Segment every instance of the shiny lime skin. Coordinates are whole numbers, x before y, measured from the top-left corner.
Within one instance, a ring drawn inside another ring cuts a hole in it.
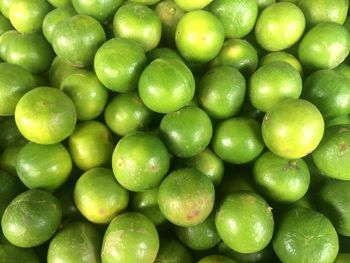
[[[141,213],[148,217],[156,226],[161,224],[165,222],[167,220],[166,219],[159,209],[157,197],[158,195],[158,188],[155,188],[141,192],[134,193],[132,200],[132,207],[134,211]]]
[[[19,248],[9,243],[7,244],[0,244],[0,257],[2,261],[3,262],[20,263],[24,262],[29,263],[38,263],[40,262],[36,254],[33,249],[29,248]]]
[[[74,163],[82,170],[85,171],[92,168],[102,166],[109,166],[114,146],[113,140],[111,132],[105,124],[99,121],[93,120],[78,123],[73,132],[70,136],[68,140],[68,148]]]
[[[22,148],[28,141],[23,138],[19,138],[17,141],[10,144],[6,147],[3,150],[1,155],[0,156],[0,169],[9,173],[15,176],[17,176],[16,168],[16,164],[17,156],[20,151]]]
[[[299,45],[298,52],[299,59],[303,66],[313,69],[331,69],[336,67],[343,62],[349,53],[350,47],[350,35],[346,28],[334,22],[324,22],[319,24],[318,24],[309,30],[303,37]]]
[[[296,99],[299,98],[302,92],[302,79],[298,71],[291,65],[285,62],[273,62],[259,68],[258,70],[254,72],[249,80],[248,90],[249,92],[249,98],[252,105],[257,109],[264,112],[268,111],[272,107],[279,102],[286,99],[292,98]]]
[[[49,12],[45,17],[42,23],[42,31],[47,41],[50,43],[52,42],[52,36],[55,26],[60,22],[67,18],[72,16],[76,14],[75,9],[74,11],[73,7],[69,6],[70,7],[65,7],[57,8]]]
[[[176,226],[175,229],[176,234],[179,240],[188,247],[194,250],[207,250],[217,245],[221,240],[220,236],[217,232],[215,224],[215,217],[213,212],[203,222],[196,225],[195,226],[185,227]]]
[[[314,151],[322,139],[324,131],[324,120],[319,110],[311,103],[305,100],[299,99],[287,99],[273,106],[264,116],[262,124],[262,136],[265,143],[269,150],[279,156],[289,159],[301,158]]]
[[[64,226],[52,239],[50,242],[47,255],[47,263],[55,263],[59,262],[72,263],[78,262],[85,263],[100,263],[100,249],[102,241],[102,238],[94,226],[88,223],[80,221],[77,221]]]
[[[16,125],[15,120],[13,116],[12,116],[4,118],[0,122],[0,149],[3,149],[20,139],[22,136],[19,131]]]
[[[154,262],[157,263],[193,263],[194,261],[190,251],[181,243],[174,239],[164,238],[160,240],[160,245],[158,253],[156,258]]]
[[[246,91],[246,82],[242,74],[235,68],[228,66],[218,66],[208,70],[201,78],[196,89],[198,101],[202,108],[207,112],[210,117],[218,119],[225,119],[233,116],[237,114],[241,108],[243,103]]]
[[[256,120],[250,118],[238,117],[227,119],[219,123],[215,128],[211,144],[214,151],[222,160],[235,164],[240,164],[247,163],[253,160],[261,153],[265,146],[261,136],[260,125]]]
[[[1,218],[6,208],[13,198],[14,198],[24,190],[23,184],[21,182],[18,177],[15,176],[4,171],[0,170],[0,183],[2,187],[0,189],[0,218]]]
[[[264,9],[257,20],[255,28],[255,38],[261,47],[269,51],[278,51],[286,49],[290,47],[298,41],[303,35],[305,27],[305,18],[303,13],[299,7],[292,3],[286,2],[279,2],[271,5]]]
[[[224,28],[219,19],[208,11],[200,10],[191,11],[183,15],[180,19],[177,25],[175,35],[175,40],[176,46],[179,52],[186,61],[193,63],[204,63],[213,59],[220,51],[225,38]]]
[[[112,131],[118,135],[123,136],[129,133],[137,131],[145,130],[151,123],[155,114],[151,110],[146,107],[139,96],[137,91],[132,91],[127,93],[122,94],[118,94],[110,100],[104,112],[104,116],[105,122]]]
[[[342,115],[350,114],[350,79],[343,75],[333,70],[329,69],[327,70],[320,70],[313,73],[308,76],[304,83],[303,92],[303,98],[313,103],[320,111],[325,118],[334,117]]]
[[[4,31],[0,37],[0,59],[5,60],[7,55],[7,50],[13,41],[13,40],[17,38],[17,37],[20,33],[18,31],[11,29],[12,30],[7,30],[5,33]]]
[[[180,109],[189,104],[193,97],[195,92],[195,83],[193,75],[189,68],[182,62],[176,59],[164,58],[160,58],[153,61],[145,68],[140,77],[138,85],[139,94],[144,104],[153,111],[160,113],[169,113]]]
[[[210,179],[194,168],[184,168],[180,169],[174,170],[163,180],[159,188],[158,195],[158,202],[160,209],[165,217],[171,222],[176,225],[185,227],[194,226],[204,221],[209,215],[212,212],[214,204],[215,194],[214,186]]]
[[[103,240],[101,258],[102,256],[102,263],[132,263],[136,262],[153,263],[157,255],[159,248],[159,238],[156,227],[154,225],[149,219],[140,213],[132,212],[128,212],[115,217],[109,225],[104,236]]]
[[[350,222],[349,218],[350,212],[350,181],[330,180],[325,183],[317,194],[317,207],[319,211],[328,217],[334,226],[338,234],[345,236],[350,236]]]
[[[224,42],[221,50],[217,56],[210,62],[210,67],[215,67],[220,65],[227,66],[231,66],[239,70],[242,74],[246,76],[250,76],[256,69],[258,65],[258,57],[257,50],[247,41],[243,39],[229,39]]]
[[[0,36],[5,32],[9,30],[13,29],[13,27],[10,21],[4,16],[0,13]]]
[[[235,263],[237,262],[228,257],[221,255],[209,255],[211,256],[207,256],[199,260],[198,263]]]
[[[192,157],[204,150],[209,144],[212,137],[212,130],[213,130],[211,121],[208,115],[203,110],[196,106],[188,106],[176,111],[165,115],[162,119],[160,125],[160,129],[162,136],[171,153],[179,157]]]
[[[278,202],[295,202],[304,196],[308,189],[310,182],[310,173],[307,165],[303,159],[288,160],[278,156],[270,152],[266,152],[257,159],[254,164],[253,169],[254,180],[256,184],[264,194],[264,196],[268,197]]]
[[[257,0],[258,5],[259,9],[260,12],[267,7],[275,3],[277,1],[275,0]],[[288,0],[286,1],[293,2],[298,1],[300,0]]]
[[[18,31],[22,33],[29,33],[40,32],[45,15],[50,11],[51,7],[49,3],[45,0],[12,0],[9,9],[9,18],[12,24],[16,29]]]
[[[301,1],[297,1],[297,4],[301,9],[304,13],[307,25],[310,27],[314,26],[322,22],[334,22],[343,25],[346,19],[348,11],[349,6],[349,2],[346,0],[305,0]]]
[[[161,0],[133,0],[130,2],[134,2],[146,5],[152,5],[156,4]]]
[[[226,38],[235,38],[239,39],[247,35],[253,28],[257,19],[258,15],[258,5],[256,0],[248,0],[244,1],[236,0],[215,0],[208,7],[209,11],[219,18],[224,28]]]
[[[62,144],[41,145],[29,141],[20,151],[17,156],[16,169],[18,175],[21,180],[29,189],[40,188],[51,192],[55,190],[63,184],[68,178],[72,169],[72,161],[68,151]]]
[[[13,0],[0,0],[0,10],[3,15],[7,18],[9,18],[9,8]]]
[[[186,11],[190,11],[200,9],[202,9],[212,2],[214,0],[195,0],[191,1],[181,0],[174,0],[175,3],[181,8]]]
[[[77,114],[77,119],[83,121],[90,120],[94,119],[100,115],[104,110],[108,100],[108,91],[101,83],[93,72],[86,70],[80,70],[74,72],[65,78],[61,84],[60,89],[66,93],[72,100],[75,106]]]
[[[63,92],[55,88],[47,87],[39,87],[33,89],[25,94],[19,101],[16,106],[15,113],[15,119],[18,129],[24,137],[30,141],[40,144],[54,144],[60,142],[68,137],[73,131],[77,120],[75,107],[71,99]]]
[[[252,253],[260,251],[268,245],[272,238],[274,227],[274,220],[271,208],[262,197],[255,193],[247,191],[238,191],[227,196],[223,199],[217,210],[215,220],[216,227],[220,237],[232,249],[241,253]]]
[[[113,27],[114,35],[122,38],[131,39],[135,41],[147,52],[157,47],[160,41],[162,29],[160,20],[155,11],[145,5],[138,3],[133,3],[131,2],[120,7],[115,14],[113,21]]]
[[[158,47],[147,53],[147,58],[149,62],[150,62],[158,58],[170,58],[177,59],[183,62],[183,60],[179,54],[178,53],[178,52],[171,48],[167,47]]]
[[[11,41],[7,44],[5,40],[6,49],[1,54],[2,59],[9,63],[15,64],[21,66],[29,72],[34,74],[41,73],[48,70],[54,57],[54,53],[51,47],[42,34],[37,33],[27,34],[21,34],[15,31],[8,31],[9,33],[12,32],[12,37],[8,39]]]
[[[350,125],[334,125],[336,126],[327,127],[324,135],[320,144],[312,154],[312,158],[317,168],[325,175],[332,178],[342,180],[350,180],[350,154],[349,150],[350,140]]]
[[[348,78],[350,78],[350,66],[346,63],[344,62],[342,63],[338,66],[335,68],[333,69],[337,72],[347,77]]]
[[[4,63],[0,63],[0,116],[7,116],[14,115],[15,109],[18,102],[21,97],[28,91],[34,88],[36,84],[34,77],[27,71],[21,67],[16,65],[2,62]]]
[[[336,263],[345,263],[349,262],[350,258],[350,254],[348,253],[339,253],[337,256],[335,261],[333,262]]]
[[[218,186],[221,182],[224,175],[224,163],[213,151],[208,148],[206,148],[195,156],[188,158],[184,160],[185,165],[191,167],[195,168],[200,171],[209,178],[213,182],[215,186]]]
[[[175,37],[176,27],[178,22],[183,15],[184,15],[185,11],[180,8],[173,0],[161,0],[155,7],[155,11],[160,19],[160,20],[162,24],[162,40],[166,43],[171,46],[175,46]]]
[[[289,263],[332,263],[336,258],[338,251],[338,236],[333,226],[327,217],[320,213],[310,209],[300,208],[290,210],[286,213],[279,224],[272,243],[274,251],[282,262]]]
[[[168,171],[170,163],[170,159],[168,151],[164,143],[157,137],[151,134],[144,132],[136,132],[127,135],[120,139],[114,150],[112,158],[112,166],[114,175],[120,184],[126,189],[137,192],[151,189],[158,186]]]
[[[53,6],[57,8],[62,7],[64,7],[71,6],[72,2],[71,4],[71,0],[48,0],[49,3]]]
[[[78,209],[84,216],[88,220],[96,224],[108,224],[112,219],[123,211],[127,207],[129,200],[129,192],[121,186],[115,179],[111,169],[98,167],[89,170],[79,177],[74,190],[74,199]]]
[[[3,233],[7,240],[16,246],[21,247],[34,247],[39,245],[50,239],[54,234],[58,227],[61,221],[61,206],[57,198],[45,191],[36,189],[23,192],[14,198],[4,212],[1,223]]]
[[[108,20],[110,20],[115,13],[119,6],[122,4],[123,0],[92,0],[88,1],[84,0],[72,0],[72,3],[75,10],[80,14],[88,15],[96,19],[102,23]]]
[[[52,63],[49,70],[49,76],[48,74],[50,85],[53,87],[58,88],[60,87],[62,82],[65,78],[71,74],[76,71],[78,71],[81,69],[72,66],[66,62],[61,58],[57,56],[56,56],[52,62]]]
[[[263,66],[267,64],[279,61],[288,63],[289,64],[295,68],[299,72],[302,77],[303,75],[303,69],[301,64],[297,58],[291,54],[285,51],[277,51],[275,52],[271,52],[260,58],[259,62],[260,66]]]
[[[104,86],[113,91],[124,93],[133,90],[137,88],[138,79],[142,71],[146,65],[146,56],[144,51],[141,46],[134,41],[129,39],[117,38],[113,38],[104,43],[97,51],[94,61],[94,66],[95,72],[98,78]]]
[[[57,55],[73,66],[80,67],[84,67],[92,64],[96,51],[106,40],[106,36],[102,26],[98,21],[91,17],[86,15],[77,15],[66,18],[56,25],[51,37],[52,39],[52,46]]]

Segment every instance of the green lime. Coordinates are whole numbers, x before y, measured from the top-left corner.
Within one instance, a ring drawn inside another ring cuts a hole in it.
[[[222,201],[216,213],[215,222],[219,235],[226,244],[232,249],[241,253],[252,253],[260,251],[268,245],[272,238],[274,226],[274,222],[272,210],[263,198],[257,194],[247,191],[240,191],[226,196]]]
[[[87,171],[82,175],[79,178],[75,186],[74,193],[74,199],[78,209],[84,216],[88,220],[96,224],[108,224],[112,219],[123,211],[127,207],[129,200],[129,192],[121,186],[115,179],[111,169],[103,168],[94,168]]]
[[[334,262],[335,263],[346,263],[350,262],[350,253],[339,253],[336,258]]]
[[[156,226],[160,225],[166,221],[166,219],[159,209],[157,197],[158,195],[158,188],[155,188],[141,192],[134,193],[132,200],[132,207],[135,211],[143,214],[149,218]]]
[[[175,226],[175,231],[177,236],[180,241],[188,247],[194,250],[207,250],[212,248],[218,244],[222,240],[217,232],[215,224],[215,217],[213,213],[206,218],[203,222],[193,226],[185,227]]]
[[[342,63],[335,68],[333,69],[337,72],[345,76],[350,79],[350,66],[346,63],[342,62],[344,63]]]
[[[229,39],[224,42],[221,50],[217,56],[210,62],[210,67],[223,66],[231,66],[239,70],[242,74],[246,76],[250,76],[256,70],[258,63],[258,56],[257,51],[252,44],[247,41],[243,39]]]
[[[64,19],[55,26],[51,36],[52,42],[52,46],[57,55],[73,66],[80,67],[84,67],[92,64],[95,54],[98,49],[106,39],[106,36],[103,28],[99,22],[90,16],[84,15],[75,15]]]
[[[11,4],[13,0],[0,0],[0,10],[3,15],[7,18],[9,18],[9,9]]]
[[[154,263],[193,263],[193,257],[190,252],[183,244],[176,240],[174,239],[164,238],[160,240],[160,245],[158,253]]]
[[[201,172],[209,178],[213,183],[216,186],[220,185],[221,182],[224,176],[224,163],[213,151],[208,148],[207,148],[202,151],[196,155],[190,158],[184,159],[183,161],[186,166],[195,168]]]
[[[98,50],[95,56],[94,63],[94,69],[98,78],[104,86],[113,91],[124,93],[136,89],[139,77],[146,64],[146,56],[144,51],[141,46],[134,41],[129,39],[117,38],[113,38],[104,43]]]
[[[168,171],[170,163],[170,158],[165,144],[157,137],[151,134],[144,132],[136,132],[127,135],[120,139],[114,150],[112,158],[112,164],[113,172],[116,178],[121,185],[128,190],[137,192],[151,189],[158,186]]]
[[[109,101],[107,106],[104,112],[104,118],[107,125],[112,131],[118,135],[123,136],[132,132],[146,130],[154,119],[155,115],[151,110],[146,107],[139,96],[137,91],[132,91],[127,93],[122,94],[118,94]]]
[[[113,21],[113,27],[114,35],[122,38],[131,39],[135,41],[147,52],[157,47],[160,41],[161,37],[162,28],[160,19],[155,11],[145,5],[138,3],[133,3],[131,2],[120,7],[115,14]]]
[[[175,3],[181,8],[186,11],[190,11],[198,9],[202,9],[212,2],[214,0],[195,0],[191,1],[181,0],[174,0]]]
[[[191,157],[196,155],[205,149],[209,144],[212,137],[212,124],[208,115],[200,108],[196,106],[187,106],[177,111],[164,115],[159,126],[162,137],[171,153],[179,157]]]
[[[301,159],[288,160],[278,156],[270,152],[266,152],[255,161],[253,169],[254,180],[256,184],[264,194],[264,196],[268,197],[277,202],[295,202],[304,196],[308,189],[310,182],[310,173],[307,164]]]
[[[173,0],[161,0],[155,7],[155,11],[160,19],[160,20],[162,24],[162,40],[166,43],[171,46],[175,46],[175,37],[176,27],[178,22],[183,15],[184,15],[185,11],[180,8]]]
[[[207,112],[210,117],[218,119],[225,119],[236,115],[242,107],[246,91],[246,81],[242,74],[235,68],[228,66],[217,66],[206,72],[200,79],[196,90],[198,101],[202,108]]]
[[[138,85],[139,94],[144,104],[153,111],[160,113],[169,113],[180,109],[189,104],[193,97],[195,92],[195,83],[193,75],[190,69],[182,62],[177,59],[165,58],[160,58],[153,61],[145,68],[140,77]]]
[[[257,0],[257,3],[259,8],[259,12],[260,12],[267,7],[275,3],[277,1],[275,0]],[[287,0],[289,2],[298,1],[300,0]],[[279,0],[282,1],[284,0]]]
[[[12,29],[13,29],[13,27],[11,23],[4,15],[0,13],[0,36],[7,31],[8,31]],[[0,4],[1,6],[1,2]]]
[[[343,75],[333,70],[329,69],[315,71],[308,76],[304,83],[302,97],[311,102],[319,109],[322,114],[324,118],[334,117],[349,114],[350,112],[350,79]]]
[[[53,6],[57,8],[71,6],[72,2],[71,4],[71,0],[48,0],[49,3]]]
[[[54,236],[50,242],[47,254],[47,263],[54,263],[61,262],[70,263],[80,262],[99,263],[100,261],[100,248],[102,240],[97,230],[90,224],[85,222],[81,222],[77,221],[69,224],[65,226]]]
[[[228,257],[221,255],[209,255],[211,256],[207,256],[199,260],[198,263],[235,263],[237,262]]]
[[[9,18],[12,24],[16,29],[18,31],[25,34],[28,33],[41,32],[42,25],[44,18],[51,8],[50,4],[45,0],[12,0],[9,9]]]
[[[261,67],[253,73],[249,81],[248,89],[250,102],[255,108],[263,112],[266,112],[279,102],[288,99],[297,99],[301,95],[303,86],[302,85],[302,79],[299,72],[291,65],[285,62],[276,61],[276,62],[269,63]]]
[[[256,0],[248,0],[244,1],[236,0],[214,0],[210,5],[208,9],[212,13],[219,18],[224,28],[226,38],[241,38],[245,36],[252,31],[258,16],[258,5]]]
[[[16,125],[15,120],[13,116],[10,116],[5,118],[0,121],[0,151],[2,150],[11,144],[22,138],[22,136],[19,131]]]
[[[7,51],[12,44],[17,38],[20,33],[15,30],[9,30],[0,35],[0,57],[2,60],[6,60],[7,55]]]
[[[72,161],[68,151],[62,144],[41,145],[29,141],[20,151],[17,156],[16,169],[18,176],[26,187],[30,189],[40,188],[50,192],[55,190],[63,184],[68,178],[72,169]]]
[[[178,52],[171,48],[165,47],[158,47],[147,53],[147,58],[149,62],[151,62],[156,59],[160,58],[164,58],[177,59],[183,62],[184,62],[180,55],[179,56]]]
[[[297,1],[297,4],[301,9],[304,13],[307,25],[310,27],[314,26],[322,22],[333,22],[343,25],[347,17],[349,5],[349,1],[345,0],[303,0],[301,1]]]
[[[346,28],[334,22],[324,22],[319,24],[318,24],[309,30],[303,37],[299,45],[298,52],[299,59],[303,66],[313,69],[331,69],[336,67],[343,62],[349,53],[350,47],[350,35]]]
[[[26,70],[19,66],[13,64],[5,63],[0,63],[0,116],[7,116],[14,115],[15,109],[18,102],[23,95],[27,92],[35,87],[36,83],[34,77]]]
[[[73,131],[77,120],[75,107],[71,99],[63,92],[58,89],[49,87],[39,87],[31,90],[24,95],[22,97],[16,105],[15,115],[15,119],[18,129],[24,137],[30,141],[40,144],[54,144],[62,141],[68,137]]]
[[[317,204],[318,210],[328,217],[333,224],[338,233],[344,236],[350,236],[350,216],[349,218],[350,210],[350,181],[330,180],[323,185],[317,195],[318,197]]]
[[[4,60],[9,63],[18,65],[22,67],[31,73],[35,74],[44,72],[49,69],[52,61],[54,57],[54,53],[51,47],[43,35],[38,33],[26,34],[21,34],[15,31],[7,31],[12,35],[8,39],[9,43],[5,41],[5,45],[4,50],[1,51],[1,55]],[[5,37],[4,33],[1,37]]]
[[[100,115],[104,110],[108,100],[108,91],[101,83],[93,72],[86,70],[77,70],[65,78],[62,82],[60,88],[63,91],[71,98],[75,106],[77,114],[77,119],[83,121],[90,120],[94,119]]]
[[[285,263],[333,263],[338,253],[338,236],[331,222],[322,214],[311,209],[297,208],[288,211],[281,220],[275,233],[272,243],[274,250],[280,260]]]
[[[74,7],[68,6],[70,7],[65,7],[57,8],[49,12],[45,17],[42,23],[42,30],[45,37],[48,42],[51,43],[52,41],[52,36],[55,26],[60,22],[67,18],[71,17],[76,14],[76,11],[72,8]]]
[[[1,262],[6,263],[24,263],[22,262],[31,263],[39,263],[39,260],[36,254],[33,249],[29,248],[20,248],[11,244],[0,244],[0,254]]]
[[[9,241],[14,245],[20,247],[34,247],[39,245],[50,239],[56,231],[61,221],[61,206],[58,200],[51,194],[43,190],[33,189],[22,193],[15,197],[8,206],[5,211],[2,218],[1,225],[3,233],[7,240]]]
[[[265,115],[262,124],[262,136],[265,143],[269,150],[275,154],[288,159],[294,159],[303,157],[314,151],[322,139],[324,131],[324,120],[319,110],[311,103],[305,100],[299,99],[288,99],[280,102],[272,107]]]
[[[17,156],[22,148],[27,142],[24,138],[20,138],[20,139],[10,144],[5,148],[3,150],[0,156],[0,169],[11,174],[12,175],[17,176],[16,167]]]
[[[74,8],[77,12],[78,14],[82,14],[90,16],[96,19],[101,22],[101,23],[111,19],[115,13],[118,8],[120,7],[123,2],[123,0],[92,0],[88,1],[84,0],[71,0]]]
[[[2,217],[4,212],[6,208],[12,200],[14,198],[24,190],[24,188],[21,182],[18,177],[15,176],[4,171],[0,170],[0,183],[2,186],[0,189],[0,218]]]
[[[247,163],[255,159],[263,150],[265,145],[261,136],[260,124],[254,119],[242,117],[236,117],[227,119],[219,123],[214,129],[214,134],[211,142],[214,152],[223,160],[235,164],[240,164]]]
[[[176,225],[185,227],[194,226],[203,222],[209,215],[212,212],[214,204],[215,194],[214,186],[210,179],[194,168],[183,168],[181,169],[174,170],[164,179],[159,188],[158,195],[158,203],[161,211],[169,221]]]
[[[297,58],[291,54],[287,52],[283,51],[275,51],[277,52],[272,52],[265,55],[266,56],[261,57],[259,62],[260,66],[263,66],[268,64],[271,63],[279,61],[288,63],[289,64],[295,68],[300,74],[302,77],[303,75],[303,69],[301,64]]]
[[[325,119],[325,124],[326,128],[331,126],[340,125],[344,125],[350,124],[350,115],[348,114],[344,115],[342,115]]]
[[[72,66],[66,62],[61,58],[57,56],[56,56],[53,61],[50,67],[48,75],[49,81],[52,87],[58,88],[60,87],[62,82],[65,78],[71,74],[76,71],[78,71],[81,69]]]
[[[299,7],[292,3],[286,2],[280,2],[278,3],[272,4],[263,10],[257,20],[255,27],[255,36],[257,41],[261,47],[269,51],[278,51],[286,49],[295,44],[303,35],[305,27],[305,18],[303,13]]]
[[[219,19],[208,11],[200,10],[191,11],[183,15],[180,19],[177,25],[175,35],[175,40],[176,46],[179,52],[186,61],[193,63],[203,63],[208,62],[217,56],[222,47],[225,37],[224,27]]]
[[[151,6],[158,3],[158,2],[162,0],[131,0],[131,2],[134,2],[146,5],[151,5]]]
[[[159,248],[159,238],[156,227],[154,225],[149,219],[140,213],[132,212],[128,212],[115,217],[109,225],[106,231],[103,239],[101,256],[103,263],[123,263],[144,262],[150,263],[155,261]]]
[[[73,132],[70,136],[68,140],[68,148],[74,163],[82,170],[85,171],[92,168],[102,166],[109,166],[111,159],[111,155],[113,151],[114,145],[111,131],[108,128],[104,123],[94,120],[90,120],[92,121],[81,122],[77,124]]]
[[[322,140],[320,144],[312,154],[313,160],[317,168],[325,175],[329,177],[341,180],[350,180],[350,170],[347,168],[350,164],[348,160],[350,160],[350,153],[349,149],[350,141],[350,125],[337,125],[335,126],[331,126],[326,129]]]

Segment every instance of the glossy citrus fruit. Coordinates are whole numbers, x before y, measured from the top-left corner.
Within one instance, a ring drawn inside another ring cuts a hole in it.
[[[190,252],[188,248],[181,243],[175,239],[165,238],[161,238],[160,241],[160,245],[158,253],[156,258],[154,262],[159,263],[166,263],[170,262],[175,263],[192,263],[193,261],[193,257]]]
[[[111,19],[112,18],[118,8],[122,4],[123,0],[94,0],[90,1],[78,0],[72,0],[72,4],[77,13],[81,14],[88,15],[100,21],[100,22],[104,22]]]
[[[174,0],[175,3],[181,8],[186,11],[190,11],[200,9],[202,9],[212,2],[214,0],[196,0],[192,1],[180,0]]]
[[[73,66],[69,64],[64,60],[60,57],[56,56],[52,62],[48,73],[49,82],[52,87],[58,88],[60,87],[62,82],[65,78],[71,74],[76,71],[79,71],[80,69]]]
[[[2,119],[0,123],[0,149],[4,149],[5,148],[9,145],[13,143],[14,143],[22,138],[22,136],[19,131],[16,125],[15,121],[14,116],[10,116]]]
[[[23,186],[21,182],[18,177],[15,176],[4,171],[0,170],[0,183],[4,187],[0,188],[0,216],[1,218],[5,210],[8,205],[12,200],[14,198],[24,190]]]
[[[279,61],[288,63],[289,64],[295,68],[300,74],[302,77],[303,75],[303,68],[301,64],[297,58],[290,53],[289,53],[285,51],[278,51],[274,52],[271,52],[260,58],[259,62],[260,66],[263,66],[267,64]]]
[[[198,263],[235,263],[237,262],[228,257],[221,255],[209,255],[211,256],[207,256],[199,260]]]

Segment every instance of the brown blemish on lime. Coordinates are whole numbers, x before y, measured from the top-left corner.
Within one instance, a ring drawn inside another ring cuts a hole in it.
[[[342,127],[344,128],[340,128],[338,132],[340,134],[344,133],[349,131],[349,129],[347,128]]]
[[[107,212],[105,208],[100,208],[99,210],[99,214],[102,215],[106,214],[106,212]]]
[[[339,146],[339,151],[340,155],[342,155],[347,151],[348,147],[349,146],[345,143],[341,143]]]
[[[195,210],[190,213],[191,214],[186,215],[186,219],[189,220],[191,220],[199,215],[200,212],[197,210]]]

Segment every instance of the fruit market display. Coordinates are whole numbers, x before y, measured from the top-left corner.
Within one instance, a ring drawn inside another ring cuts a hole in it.
[[[0,0],[0,263],[312,263],[350,263],[350,15],[349,0]]]

